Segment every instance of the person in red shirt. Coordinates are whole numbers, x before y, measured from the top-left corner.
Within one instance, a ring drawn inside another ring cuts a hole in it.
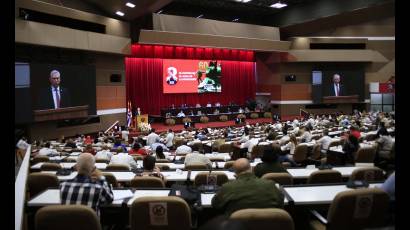
[[[137,143],[134,143],[133,147],[130,149],[128,153],[131,155],[132,154],[136,154],[146,156],[144,155],[148,155],[147,151],[144,149],[140,143],[136,142]]]
[[[361,137],[361,134],[359,130],[355,127],[354,126],[350,126],[350,134],[354,136],[358,139]]]

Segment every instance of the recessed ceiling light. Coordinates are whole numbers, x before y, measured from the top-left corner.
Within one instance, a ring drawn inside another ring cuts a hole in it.
[[[124,12],[118,11],[115,13],[120,16],[124,16],[126,14],[122,13]]]
[[[279,9],[287,6],[287,4],[285,3],[278,2],[276,3],[271,5],[270,7]]]
[[[253,0],[243,0],[242,2],[246,3],[251,1]]]
[[[127,1],[126,6],[127,6],[131,8],[134,8],[135,6],[135,4],[128,2]]]

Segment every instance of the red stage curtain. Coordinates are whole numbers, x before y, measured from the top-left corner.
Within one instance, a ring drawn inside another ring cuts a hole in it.
[[[227,104],[232,101],[238,104],[244,104],[246,100],[255,97],[255,66],[254,62],[225,61],[221,61],[222,73],[222,93],[190,94],[163,94],[162,79],[162,59],[154,58],[125,58],[126,70],[126,87],[127,101],[130,100],[133,108],[140,107],[142,113],[155,114],[160,114],[160,109],[164,107],[168,107],[173,104],[179,106],[185,103],[189,105],[194,105],[199,102],[203,106],[209,102],[214,103],[219,102],[222,104]],[[154,54],[154,47],[150,47],[140,52],[151,52]],[[195,49],[186,49],[186,52],[191,52]],[[209,52],[208,50],[201,48],[203,52]],[[168,48],[161,49],[166,53]],[[161,52],[156,49],[155,53]],[[187,53],[186,55],[192,55]]]

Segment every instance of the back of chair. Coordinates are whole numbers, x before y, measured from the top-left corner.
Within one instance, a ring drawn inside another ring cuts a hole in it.
[[[358,163],[373,163],[376,155],[376,149],[373,147],[360,147],[358,151],[356,153],[355,158],[355,162]]]
[[[106,170],[121,171],[130,171],[130,167],[128,165],[124,164],[109,164],[108,166],[107,164]]]
[[[178,138],[174,138],[174,147],[177,148],[185,143],[184,139]]]
[[[60,165],[56,163],[43,163],[41,167],[40,166],[41,171],[56,171],[62,168],[61,165]]]
[[[342,182],[342,177],[341,173],[335,170],[327,169],[325,170],[319,170],[312,173],[310,175],[307,181],[308,184],[312,184],[331,183],[338,183]]]
[[[194,143],[192,147],[192,151],[198,151],[203,150],[203,146],[202,142],[196,142],[198,143]]]
[[[266,147],[265,145],[256,145],[252,148],[251,157],[252,159],[259,158],[261,158],[263,154]]]
[[[164,188],[165,186],[163,180],[157,177],[153,176],[135,176],[130,182],[130,187],[137,188]]]
[[[159,163],[169,163],[171,162],[167,159],[157,159],[156,162]]]
[[[156,164],[157,167],[160,168],[161,171],[167,170],[171,170],[170,169],[169,165],[160,164]]]
[[[235,161],[227,161],[224,165],[224,169],[228,169],[232,168]]]
[[[226,143],[221,145],[220,144],[218,151],[218,152],[223,153],[231,153],[233,151],[232,144],[228,144]]]
[[[292,166],[290,162],[282,162],[281,164],[284,168],[288,168]]]
[[[51,187],[58,187],[59,185],[59,181],[56,175],[51,173],[31,173],[30,175],[29,173],[27,180],[27,184],[29,195],[31,198],[44,191]]]
[[[295,151],[293,156],[293,160],[298,163],[303,162],[307,157],[308,150],[308,146],[305,144],[300,144],[296,146]]]
[[[63,161],[66,162],[76,162],[78,161],[74,158],[66,157],[68,158],[64,158]]]
[[[316,144],[313,146],[312,153],[312,154],[310,158],[314,160],[319,160],[321,156],[321,146],[320,144]]]
[[[288,173],[267,173],[263,175],[262,178],[263,179],[271,180],[281,185],[292,185],[293,183],[293,177]]]
[[[101,230],[100,222],[94,210],[87,206],[81,205],[54,205],[41,208],[35,215],[35,230],[53,230],[57,229],[62,230],[70,230],[74,229],[81,230]]]
[[[329,150],[331,146],[332,147],[340,145],[342,143],[338,140],[334,141],[331,141],[329,145]]]
[[[188,164],[190,165],[186,165],[185,168],[187,170],[204,170],[202,169],[206,170],[209,169],[208,166],[209,165],[203,164]]]
[[[129,216],[131,230],[153,230],[151,229],[160,230],[190,230],[192,225],[190,208],[184,200],[175,196],[165,196],[163,197],[143,197],[135,199],[130,208],[130,218]]]
[[[285,210],[276,208],[268,208],[264,209],[245,209],[239,210],[231,214],[230,219],[242,221],[246,228],[246,229],[251,230],[268,230],[272,229],[289,230],[294,230],[294,225],[292,217],[288,214]]]
[[[384,177],[383,170],[377,167],[362,167],[364,168],[359,168],[354,170],[351,175],[349,179],[350,180],[354,181],[355,180],[365,180],[369,182],[380,181],[384,180],[385,179]]]
[[[228,182],[228,178],[226,174],[222,172],[213,172],[210,174],[207,172],[200,172],[202,173],[198,173],[195,178],[194,181],[195,186],[205,185],[209,184],[221,186],[225,183]]]
[[[385,224],[386,216],[389,204],[389,198],[387,193],[380,189],[376,188],[366,188],[362,189],[358,189],[341,192],[337,194],[329,208],[327,220],[328,222],[327,229],[331,230],[354,229],[362,229],[366,228],[379,227]]]
[[[34,157],[32,161],[32,163],[33,165],[38,163],[41,162],[49,162],[49,158],[48,156],[38,155]]]
[[[104,163],[109,164],[110,161],[108,159],[104,158],[96,158],[96,163]]]
[[[111,184],[113,188],[119,187],[118,186],[118,182],[115,176],[111,173],[106,172],[102,172],[102,174],[106,179],[109,185],[110,184]]]

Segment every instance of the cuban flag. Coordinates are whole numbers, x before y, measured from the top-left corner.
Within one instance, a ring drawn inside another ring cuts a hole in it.
[[[133,118],[132,111],[131,102],[129,101],[128,100],[127,111],[127,127],[131,127],[132,123],[132,116]]]

